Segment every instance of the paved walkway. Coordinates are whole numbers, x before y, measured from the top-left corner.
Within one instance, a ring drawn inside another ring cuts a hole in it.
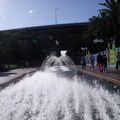
[[[117,70],[113,67],[108,66],[108,68],[106,72],[102,73],[100,73],[97,66],[96,65],[94,70],[90,70],[90,66],[88,64],[86,68],[87,69],[82,69],[81,66],[77,66],[78,69],[82,72],[86,74],[90,74],[90,75],[104,79],[108,81],[111,81],[115,83],[120,84],[120,69],[119,71],[115,71]]]
[[[10,81],[14,79],[22,76],[28,74],[26,73],[30,73],[35,71],[39,68],[22,68],[24,69],[19,69],[11,70],[7,72],[0,72],[0,85],[1,85]]]
[[[95,67],[94,71],[91,71],[89,65],[87,65],[86,69],[81,69],[81,66],[77,66],[76,68],[78,69],[83,73],[91,75],[97,77],[104,79],[108,81],[111,81],[115,83],[120,84],[120,71],[117,72],[115,69],[116,68],[110,67],[108,65],[108,69],[107,72],[101,73],[99,72],[97,66]],[[17,69],[6,72],[0,72],[0,85],[5,84],[12,80],[16,78],[18,78],[27,74],[28,73],[34,72],[35,71],[39,69],[37,68],[24,68],[22,69]]]

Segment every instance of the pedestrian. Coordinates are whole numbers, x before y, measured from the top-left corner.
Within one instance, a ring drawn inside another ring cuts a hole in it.
[[[118,72],[118,70],[120,66],[120,52],[118,52],[116,58],[116,69]]]
[[[103,72],[103,54],[102,56],[100,52],[97,57],[97,63],[99,70],[99,72]]]
[[[105,73],[107,69],[107,57],[105,53],[103,56],[103,69]]]
[[[81,58],[82,65],[82,69],[86,69],[86,56],[84,54]]]
[[[94,70],[95,58],[93,54],[91,54],[89,58],[90,66],[90,70]]]

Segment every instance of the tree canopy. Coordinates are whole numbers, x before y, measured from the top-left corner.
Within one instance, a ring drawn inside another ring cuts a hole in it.
[[[114,39],[116,46],[116,47],[120,47],[120,0],[105,0],[105,2],[103,3],[98,4],[103,6],[103,9],[99,10],[99,12],[97,16],[92,16],[89,20],[90,24],[89,22],[88,36],[90,36],[85,40],[87,40],[89,44],[89,42],[94,44],[93,39],[103,39],[104,43],[100,45],[105,46],[103,49],[105,49],[106,46],[107,47],[108,43],[111,43]],[[90,49],[91,51],[91,48]]]

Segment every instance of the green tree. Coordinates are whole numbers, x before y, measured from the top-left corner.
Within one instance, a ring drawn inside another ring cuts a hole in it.
[[[120,20],[119,22],[120,18],[120,0],[106,0],[104,1],[106,2],[102,3],[99,4],[105,7],[104,9],[101,9],[101,12],[104,12],[107,18],[109,18],[109,19],[106,23],[110,20],[111,21],[111,25],[115,32],[114,31],[116,40],[115,41],[117,46],[120,46],[120,39],[119,35],[120,29],[119,30],[120,24]]]

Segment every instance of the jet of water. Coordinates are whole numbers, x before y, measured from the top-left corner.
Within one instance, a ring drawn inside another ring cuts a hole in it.
[[[48,57],[44,62],[41,68],[45,71],[41,70],[37,72],[30,77],[26,77],[22,79],[22,80],[15,84],[10,85],[4,89],[0,91],[0,120],[120,120],[120,95],[116,93],[111,93],[106,90],[99,85],[94,86],[90,86],[89,84],[82,80],[81,81],[81,76],[74,76],[69,78],[65,76],[61,75],[58,75],[55,71],[60,69],[62,68],[63,72],[68,71],[68,73],[70,69],[68,67],[74,63],[67,57],[60,57],[58,58],[54,56],[51,57]],[[69,76],[72,74],[70,73],[67,75]],[[56,65],[61,67],[55,67]],[[62,66],[65,65],[64,67]],[[51,70],[52,67],[52,72]]]
[[[33,76],[24,78],[24,79],[14,85],[14,84],[9,86],[0,92],[0,120],[120,120],[120,96],[114,93],[114,94],[110,93],[102,88],[103,87],[99,88],[90,86],[86,83],[80,80],[82,78],[78,77],[74,77],[73,76],[72,81],[62,76],[58,77],[56,73],[48,71],[38,71],[40,72],[36,72]]]
[[[59,56],[61,57],[53,56],[48,56],[44,61],[42,65],[41,66],[41,70],[44,70],[54,66],[66,66],[67,68],[71,66],[72,66],[76,65],[74,63],[70,58],[71,57],[65,56]]]

